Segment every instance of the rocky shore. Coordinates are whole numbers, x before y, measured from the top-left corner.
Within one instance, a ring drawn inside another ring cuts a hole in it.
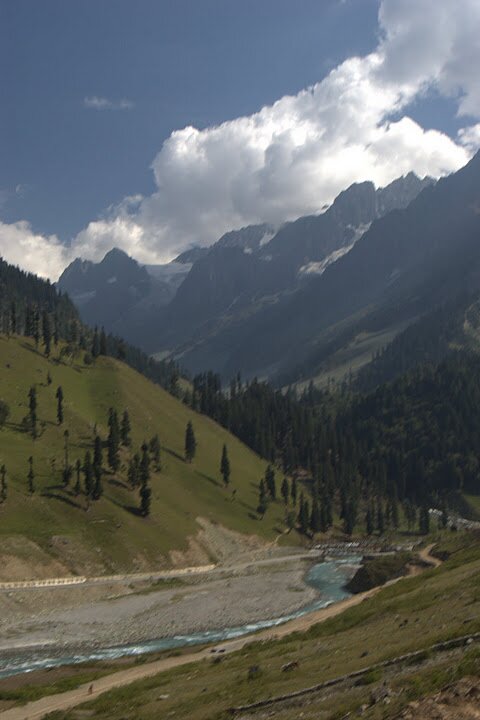
[[[95,648],[137,643],[144,641],[248,624],[284,615],[295,611],[312,602],[318,595],[317,591],[306,584],[304,578],[310,563],[300,560],[289,561],[275,566],[250,567],[223,577],[212,577],[174,583],[172,587],[117,588],[108,586],[104,588],[41,589],[25,592],[14,592],[0,598],[0,657],[21,652],[21,648],[43,648],[53,655],[67,648]]]

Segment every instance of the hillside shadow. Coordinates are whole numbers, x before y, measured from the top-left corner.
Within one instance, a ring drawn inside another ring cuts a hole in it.
[[[39,355],[43,356],[43,354],[37,349],[26,342],[20,342],[20,347],[32,353],[32,354]]]
[[[111,503],[135,516],[139,517],[143,517],[139,508],[135,506],[123,503],[119,501],[114,497],[108,496],[108,499]],[[128,491],[131,489],[127,487]]]
[[[181,455],[175,451],[171,449],[166,447],[162,447],[162,450],[168,454],[174,457],[182,462],[185,462],[185,458]]]
[[[137,517],[143,517],[141,512],[140,509],[134,506],[126,505],[121,506],[128,512],[132,514]]]
[[[112,486],[117,487],[128,490],[130,489],[127,485],[127,484],[122,481],[113,478],[109,478],[111,479],[108,479],[108,484]]]
[[[223,484],[218,481],[215,479],[201,472],[197,471],[197,475],[206,480],[215,486],[223,488]]]
[[[55,484],[45,486],[45,490],[50,491],[50,490],[54,490],[61,491],[66,489],[66,487],[62,484],[57,483]]]
[[[77,509],[82,509],[81,505],[70,498],[60,495],[56,493],[46,492],[42,492],[40,496],[51,499],[55,499],[60,501],[68,505]]]

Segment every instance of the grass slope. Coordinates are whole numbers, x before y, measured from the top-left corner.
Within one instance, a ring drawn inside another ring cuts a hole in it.
[[[11,412],[6,425],[0,429],[0,464],[5,462],[8,472],[8,493],[6,502],[0,506],[0,541],[5,562],[0,573],[5,577],[8,557],[13,556],[27,564],[34,560],[39,575],[47,556],[57,556],[69,567],[79,572],[131,570],[167,562],[169,550],[187,548],[187,538],[198,531],[197,517],[202,516],[236,531],[273,538],[281,525],[283,513],[280,504],[272,506],[262,522],[255,518],[259,480],[265,469],[264,462],[225,430],[207,418],[193,412],[167,393],[121,362],[108,358],[99,358],[94,366],[85,366],[80,360],[71,365],[48,359],[36,352],[32,343],[22,338],[0,337],[0,398],[9,404]],[[126,467],[130,452],[122,451],[122,467],[117,476],[107,473],[104,477],[104,496],[86,512],[85,498],[62,488],[61,475],[63,460],[64,431],[68,429],[70,437],[70,462],[74,462],[92,448],[95,424],[103,440],[107,435],[107,414],[110,406],[121,412],[128,407],[132,428],[133,451],[158,432],[162,448],[162,472],[152,474],[152,508],[150,518],[144,519],[134,514],[139,502],[138,493],[127,488]],[[28,390],[33,383],[37,386],[40,435],[35,441],[20,428],[21,419],[28,413]],[[235,499],[221,485],[219,469],[222,444],[227,443],[231,466],[231,487],[237,490]],[[183,459],[185,425],[192,420],[197,440],[197,452],[194,464],[186,464]],[[57,426],[55,391],[60,384],[63,388],[65,419],[63,426]],[[36,492],[30,497],[27,488],[28,458],[31,454],[34,459]],[[53,381],[49,387],[46,381],[49,371]]]
[[[66,712],[51,713],[52,720],[78,720],[86,716],[108,720],[151,720],[172,715],[190,720],[221,720],[228,717],[228,707],[284,694],[340,676],[413,651],[422,651],[436,643],[480,631],[480,536],[476,534],[452,536],[444,535],[445,540],[440,542],[449,557],[440,568],[428,570],[420,576],[403,579],[379,592],[376,596],[303,633],[295,633],[280,640],[252,644],[237,653],[172,670],[107,693],[86,706]],[[346,689],[319,693],[289,707],[278,707],[247,716],[262,718],[270,715],[287,720],[300,717],[313,720],[344,717],[347,712],[378,720],[392,717],[408,702],[459,677],[480,672],[480,652],[472,645],[472,650],[444,656],[425,653],[414,666],[408,663],[386,675],[374,673]],[[375,704],[365,713],[359,712],[361,706],[371,701],[371,689],[376,686],[381,691],[385,679],[393,691],[391,705]],[[286,662],[298,662],[298,668],[290,673],[281,672]],[[253,679],[248,669],[254,667],[258,668]]]

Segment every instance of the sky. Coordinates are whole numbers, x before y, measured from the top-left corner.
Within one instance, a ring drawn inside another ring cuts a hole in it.
[[[0,256],[53,281],[75,256],[98,260],[115,245],[142,262],[166,263],[187,247],[211,244],[228,230],[264,221],[277,225],[302,215],[318,212],[351,183],[371,179],[378,187],[409,171],[440,177],[464,165],[480,145],[480,85],[476,77],[480,61],[480,0],[117,0],[0,0],[0,61],[3,70],[0,89]]]

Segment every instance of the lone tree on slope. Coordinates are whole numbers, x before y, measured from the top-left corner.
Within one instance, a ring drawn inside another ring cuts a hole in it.
[[[223,445],[220,467],[220,471],[223,479],[224,486],[227,488],[230,480],[230,462],[228,456],[226,444]]]
[[[197,445],[193,428],[191,421],[189,421],[186,426],[185,441],[185,458],[186,462],[191,463],[195,456],[196,450],[196,445]]]
[[[266,512],[268,506],[266,490],[265,489],[265,483],[263,479],[261,479],[259,487],[259,499],[257,509],[257,513],[263,518]]]
[[[63,422],[64,418],[63,405],[63,399],[64,399],[62,387],[60,386],[56,390],[57,408],[57,421],[60,426]]]
[[[151,499],[151,490],[148,484],[143,484],[140,489],[140,512],[143,517],[147,517],[150,513]]]
[[[7,488],[6,473],[7,475],[6,467],[3,463],[0,469],[0,502],[2,503],[6,500],[7,494]]]
[[[32,437],[35,439],[37,436],[37,395],[35,386],[31,386],[28,397],[29,397],[29,421]]]
[[[131,428],[130,420],[128,411],[126,408],[122,416],[121,426],[120,433],[121,438],[121,442],[123,446],[128,447],[131,445],[131,440],[130,436]]]
[[[149,448],[156,471],[161,471],[161,447],[159,438],[157,433],[156,435],[152,437],[149,444]]]
[[[119,449],[120,437],[120,431],[117,412],[112,408],[110,408],[108,421],[109,431],[107,445],[108,463],[113,472],[117,471],[120,465]]]
[[[29,464],[29,471],[27,476],[28,482],[28,488],[29,492],[31,495],[35,492],[34,481],[33,458],[31,455],[28,460]]]

